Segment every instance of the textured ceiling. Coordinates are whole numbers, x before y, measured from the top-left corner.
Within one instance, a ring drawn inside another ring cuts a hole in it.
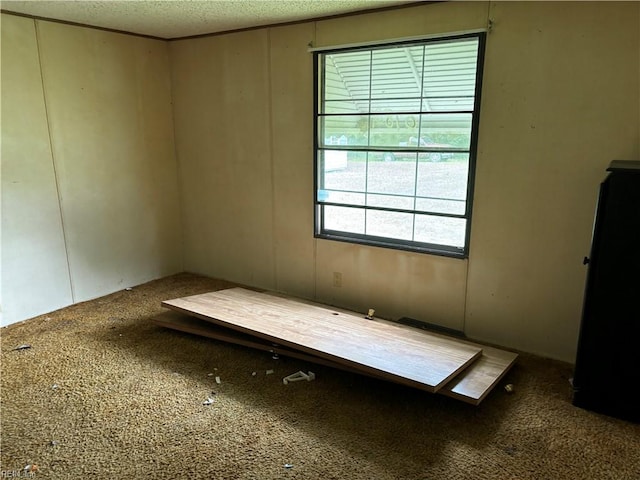
[[[412,3],[417,0],[172,0],[132,0],[90,1],[84,0],[24,1],[2,0],[0,4],[3,11],[76,23],[168,39],[290,22]]]

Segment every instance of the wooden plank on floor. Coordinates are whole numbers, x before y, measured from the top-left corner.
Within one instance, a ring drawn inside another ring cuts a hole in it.
[[[150,318],[155,324],[167,328],[208,338],[218,340],[268,352],[334,368],[342,368],[333,362],[317,357],[280,346],[259,338],[217,325],[186,314],[175,311],[165,311]],[[355,373],[362,373],[348,368],[345,370]]]
[[[512,352],[468,341],[460,337],[460,332],[435,331],[429,328],[420,328],[426,323],[413,320],[414,324],[399,321],[390,323],[407,328],[419,328],[467,343],[483,349],[482,355],[475,361],[437,392],[474,405],[479,405],[511,368],[515,363],[518,355]],[[274,295],[286,298],[286,294],[270,293]],[[353,313],[345,310],[336,310],[348,313]],[[310,304],[315,303],[306,301]],[[421,327],[414,326],[421,325]]]
[[[382,378],[391,380],[431,392],[436,392],[482,355],[482,348],[429,332],[404,327],[387,322],[368,320],[361,315],[339,311],[323,306],[239,288],[234,288],[165,301],[161,304],[170,309],[182,312],[286,347]]]
[[[280,346],[247,334],[242,333],[175,311],[166,311],[151,318],[153,322],[163,327],[240,345],[318,364],[359,374],[365,373],[327,360]],[[483,346],[482,356],[451,381],[444,386],[438,393],[475,405],[479,405],[516,361],[517,354],[491,347]]]
[[[482,401],[511,368],[514,364],[518,355],[514,353],[491,347],[483,346],[483,352],[480,358],[464,371],[442,388],[439,392],[443,394],[478,406]]]

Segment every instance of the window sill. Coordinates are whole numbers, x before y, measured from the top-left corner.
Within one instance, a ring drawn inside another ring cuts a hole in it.
[[[461,259],[468,259],[468,252],[461,248],[443,246],[443,245],[428,244],[416,242],[399,240],[395,241],[380,237],[363,236],[346,234],[342,232],[324,232],[314,234],[315,238],[361,245],[418,253]]]

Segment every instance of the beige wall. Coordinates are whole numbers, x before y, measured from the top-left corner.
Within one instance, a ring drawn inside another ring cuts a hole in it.
[[[272,288],[274,284],[273,245],[273,193],[271,140],[269,115],[268,30],[262,29],[244,33],[175,43],[171,45],[177,155],[180,166],[180,186],[183,199],[182,215],[184,228],[186,269],[253,285]]]
[[[470,337],[570,361],[574,359],[586,271],[580,261],[588,252],[598,185],[610,160],[640,157],[640,4],[604,2],[444,2],[396,10],[166,43],[135,37],[2,15],[2,297],[5,324],[184,269],[362,311],[374,307],[380,316],[395,318],[405,316],[464,330]],[[313,97],[312,58],[307,45],[326,46],[429,34],[443,34],[487,27],[488,18],[494,23],[487,42],[470,257],[463,260],[313,239]],[[342,287],[333,286],[333,272],[342,273]]]
[[[640,3],[542,3],[496,2],[490,12],[496,26],[487,43],[477,179],[469,270],[466,325],[469,335],[528,350],[572,360],[578,334],[586,270],[581,261],[588,254],[598,186],[611,159],[640,159],[640,98],[638,94],[640,67]]]
[[[177,173],[174,150],[168,54],[166,42],[23,18],[2,14],[2,275],[3,325],[74,303],[89,299],[182,270]]]
[[[359,310],[374,308],[380,315],[393,318],[406,316],[463,330],[474,338],[570,361],[574,360],[585,276],[581,260],[588,252],[597,189],[610,159],[640,157],[640,39],[640,3],[481,2],[450,2],[170,43],[177,151],[180,166],[186,269]],[[469,260],[462,260],[313,239],[312,62],[307,45],[326,46],[428,34],[442,34],[486,27],[490,17],[494,30],[488,35],[481,117],[476,191]],[[333,272],[342,272],[343,287],[333,287]]]
[[[1,141],[2,191],[2,324],[31,317],[72,303],[71,286],[49,138],[34,21],[23,18],[2,15],[1,90],[2,137]]]

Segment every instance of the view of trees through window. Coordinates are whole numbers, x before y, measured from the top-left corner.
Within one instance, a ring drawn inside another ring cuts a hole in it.
[[[483,33],[466,36],[348,50],[327,51],[316,54],[317,77],[316,222],[316,235],[320,237],[459,256],[467,255],[475,154],[475,143]]]

